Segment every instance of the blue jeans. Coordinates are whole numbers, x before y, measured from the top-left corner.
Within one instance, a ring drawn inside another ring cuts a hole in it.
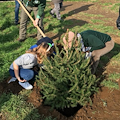
[[[30,69],[21,69],[23,68],[19,69],[19,75],[21,79],[24,79],[28,81],[31,80],[35,80],[35,77],[38,73]],[[9,68],[9,72],[12,77],[15,77],[14,70],[10,69]]]
[[[15,1],[15,22],[18,22],[19,20],[19,16],[18,18],[19,13],[19,9],[20,5],[18,1],[16,0]]]

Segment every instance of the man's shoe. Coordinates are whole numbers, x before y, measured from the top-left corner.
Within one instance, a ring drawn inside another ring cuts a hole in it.
[[[22,39],[18,38],[17,41],[22,42],[23,42],[27,39],[26,38]]]
[[[16,81],[18,79],[16,77],[12,77],[8,82],[9,83]]]
[[[53,13],[52,14],[50,10],[50,14],[53,18],[57,18],[56,17]]]
[[[24,89],[29,90],[33,88],[34,87],[30,84],[28,83],[30,82],[19,82],[19,83]]]

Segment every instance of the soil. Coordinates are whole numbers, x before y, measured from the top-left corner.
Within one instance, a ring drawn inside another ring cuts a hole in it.
[[[40,114],[44,114],[46,116],[52,116],[56,118],[58,119],[56,120],[120,120],[120,92],[119,90],[109,89],[105,87],[101,87],[98,93],[94,94],[92,99],[93,103],[92,106],[88,104],[88,105],[83,107],[80,109],[73,115],[69,117],[66,116],[62,114],[58,111],[54,109],[55,110],[51,110],[50,107],[51,106],[47,106],[43,105],[41,98],[40,100],[41,95],[39,94],[40,88],[37,87],[36,83],[34,83],[34,87],[28,99],[28,102],[32,103],[37,108],[38,108]],[[109,9],[107,9],[111,6],[105,7],[103,8],[100,3],[111,3],[115,4],[114,0],[98,0],[101,2],[63,2],[63,7],[61,11],[61,15],[64,14],[70,14],[68,16],[63,19],[66,20],[70,20],[74,21],[73,24],[68,26],[66,25],[64,29],[70,28],[74,26],[79,25],[81,26],[86,23],[89,23],[91,18],[86,16],[86,18],[85,20],[85,16],[80,16],[80,12],[92,14],[98,14],[102,15],[106,18],[110,20],[110,22],[108,22],[104,23],[108,26],[113,26],[115,30],[116,28],[116,24],[115,22],[118,16],[119,15]],[[19,93],[23,88],[19,85],[17,81],[9,84],[7,82],[10,78],[6,79],[8,80],[4,80],[4,82],[0,83],[0,89],[1,93],[4,92],[8,92],[12,91],[13,94]],[[103,64],[106,69],[107,70],[99,70],[99,74],[97,75],[98,77],[105,72],[107,72],[106,73],[115,71],[119,73],[119,69],[117,68],[112,68],[112,67],[109,63],[105,64],[103,62]],[[48,31],[46,31],[46,35],[50,37],[51,39],[55,40],[59,39],[62,34],[55,34],[51,33]],[[120,42],[119,37],[111,34],[112,38],[115,42],[116,44],[120,44]],[[118,79],[118,83],[120,87],[120,83]],[[51,2],[51,6],[53,6],[52,4]]]

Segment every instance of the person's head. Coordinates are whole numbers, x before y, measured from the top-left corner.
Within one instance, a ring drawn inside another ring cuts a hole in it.
[[[76,39],[77,35],[76,35],[71,31],[70,31],[68,32],[67,32],[63,38],[64,48],[66,50],[71,48],[72,47],[72,43],[74,43],[75,48],[78,44],[78,42],[76,41],[77,37]]]
[[[35,48],[34,48],[30,51],[29,52],[37,55],[37,59],[39,64],[41,64],[42,63],[44,58],[46,58],[52,54],[54,50],[54,46],[52,46],[52,44],[44,42],[42,42],[42,43]],[[28,51],[27,50],[27,52],[28,52]]]
[[[70,48],[71,48],[72,44],[72,42],[74,39],[75,34],[71,31],[68,32],[68,34],[67,32],[63,38],[64,48],[66,50]]]

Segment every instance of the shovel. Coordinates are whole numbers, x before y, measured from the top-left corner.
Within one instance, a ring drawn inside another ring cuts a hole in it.
[[[26,13],[28,16],[32,21],[33,23],[34,21],[34,20],[29,13],[21,2],[20,0],[17,0]],[[38,24],[36,27],[43,37],[47,37],[46,36],[43,32],[39,27]]]

